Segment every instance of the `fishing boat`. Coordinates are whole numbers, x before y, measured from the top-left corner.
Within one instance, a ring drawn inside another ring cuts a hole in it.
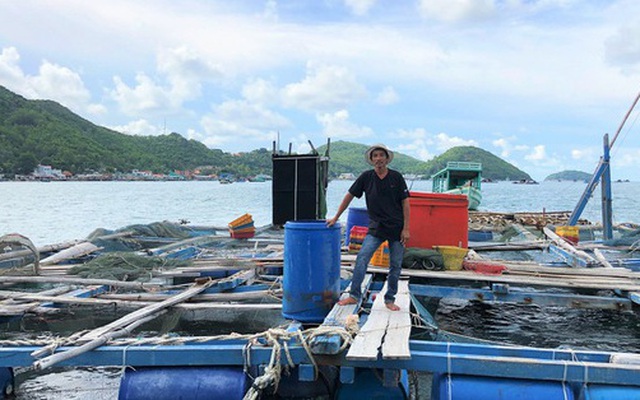
[[[482,163],[456,161],[447,163],[446,167],[435,174],[431,176],[433,183],[433,192],[439,193],[458,194],[463,194],[467,196],[469,202],[468,207],[469,210],[477,210],[482,200],[481,188],[482,178]]]

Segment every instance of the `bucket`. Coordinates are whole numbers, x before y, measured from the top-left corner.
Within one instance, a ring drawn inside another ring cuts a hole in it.
[[[348,244],[350,240],[350,232],[353,226],[369,227],[369,218],[368,213],[366,208],[350,207],[348,211],[347,222],[345,233],[345,239],[344,243]]]
[[[470,399],[479,400],[488,400],[515,399],[524,400],[557,399],[573,400],[574,396],[568,384],[563,386],[562,382],[550,381],[541,381],[522,379],[512,379],[458,375],[451,375],[451,382],[449,382],[449,376],[445,374],[434,374],[431,399],[466,400]]]
[[[282,315],[286,318],[304,322],[322,322],[339,298],[340,293],[341,231],[340,223],[330,227],[326,227],[326,221],[290,221],[285,223]]]
[[[434,246],[433,248],[440,253],[443,257],[445,268],[447,270],[457,271],[461,270],[464,258],[468,252],[468,249],[452,246]]]
[[[185,399],[242,399],[248,387],[247,376],[241,367],[215,366],[217,367],[171,367],[127,369],[121,379],[118,400],[162,400]]]

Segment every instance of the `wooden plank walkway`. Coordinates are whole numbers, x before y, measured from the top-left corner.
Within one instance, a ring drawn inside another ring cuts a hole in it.
[[[577,269],[573,268],[543,267],[528,268],[508,262],[496,262],[506,266],[507,270],[500,275],[488,275],[465,270],[457,271],[436,271],[403,269],[402,273],[404,276],[437,279],[445,279],[465,281],[482,281],[496,283],[505,283],[517,285],[531,285],[580,289],[587,289],[620,290],[640,292],[640,273],[617,268],[585,268]],[[368,273],[388,274],[388,269],[379,267],[368,267]],[[348,270],[353,268],[349,267],[342,267]]]
[[[360,299],[357,304],[353,304],[341,306],[336,303],[330,312],[325,318],[321,327],[340,327],[348,330],[348,319],[352,314],[357,316],[363,299]],[[334,333],[327,333],[327,334],[316,336],[311,340],[310,347],[313,354],[334,355],[340,353],[343,343],[343,339],[338,335]],[[372,280],[372,274],[366,274],[361,286],[361,291],[363,295],[367,293]],[[351,283],[341,295],[340,300],[347,298],[349,294]]]
[[[408,281],[400,280],[396,303],[400,307],[400,311],[391,311],[384,305],[384,295],[387,289],[387,283],[377,296],[373,304],[370,315],[351,345],[346,357],[349,360],[376,360],[381,349],[383,359],[410,359],[409,340],[411,325],[409,310],[410,301],[408,285]]]

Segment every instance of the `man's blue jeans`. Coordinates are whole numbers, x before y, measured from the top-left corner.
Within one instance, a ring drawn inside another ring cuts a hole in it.
[[[356,299],[362,298],[361,287],[369,263],[373,255],[378,248],[385,240],[368,234],[364,238],[362,246],[357,256],[355,268],[351,283],[350,296]],[[387,280],[387,291],[384,299],[386,303],[394,303],[398,288],[398,282],[401,272],[404,249],[403,244],[399,241],[389,241],[389,255],[390,263],[389,272]]]

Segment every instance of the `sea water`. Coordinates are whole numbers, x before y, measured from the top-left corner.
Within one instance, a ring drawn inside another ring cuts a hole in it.
[[[0,234],[19,233],[29,238],[38,246],[85,238],[96,228],[115,230],[133,224],[146,224],[158,221],[187,221],[195,225],[226,227],[227,223],[245,213],[251,214],[257,226],[270,225],[272,216],[271,182],[240,182],[222,185],[215,181],[188,181],[184,182],[0,182]],[[471,304],[467,302],[444,302],[437,317],[440,327],[459,333],[516,344],[549,347],[566,347],[639,352],[640,348],[640,328],[634,313],[614,313],[610,311],[557,309],[503,305]],[[56,369],[48,374],[19,374],[21,383],[16,398],[25,400],[66,399],[116,399],[120,370],[116,368],[90,368],[86,369]],[[538,186],[499,182],[483,184],[481,211],[513,212],[572,211],[587,185],[581,182],[541,182]],[[629,222],[640,223],[640,182],[614,182],[612,186],[614,223]],[[327,192],[328,215],[332,217],[352,181],[330,181]],[[600,192],[598,188],[581,216],[595,223],[600,221]],[[431,181],[408,182],[412,191],[431,191]],[[354,199],[352,206],[365,207],[364,199]],[[574,326],[589,327],[575,334]],[[346,212],[341,219],[346,221]]]
[[[188,221],[192,224],[226,227],[228,222],[245,213],[252,214],[256,226],[269,225],[272,219],[272,203],[271,182],[239,182],[221,185],[218,181],[154,182],[0,182],[0,234],[19,233],[29,238],[38,246],[85,238],[96,228],[116,229],[135,224],[144,224],[160,221]],[[510,182],[483,183],[481,211],[512,212],[572,211],[587,185],[581,182],[543,182],[538,185],[514,184]],[[614,222],[640,222],[640,182],[614,183],[612,185]],[[327,191],[328,214],[332,217],[352,181],[333,180],[329,183]],[[599,188],[581,216],[597,223],[600,219]],[[413,181],[408,183],[413,191],[431,191],[431,181]],[[351,206],[364,207],[364,199],[354,199]],[[346,222],[346,212],[341,219]]]

